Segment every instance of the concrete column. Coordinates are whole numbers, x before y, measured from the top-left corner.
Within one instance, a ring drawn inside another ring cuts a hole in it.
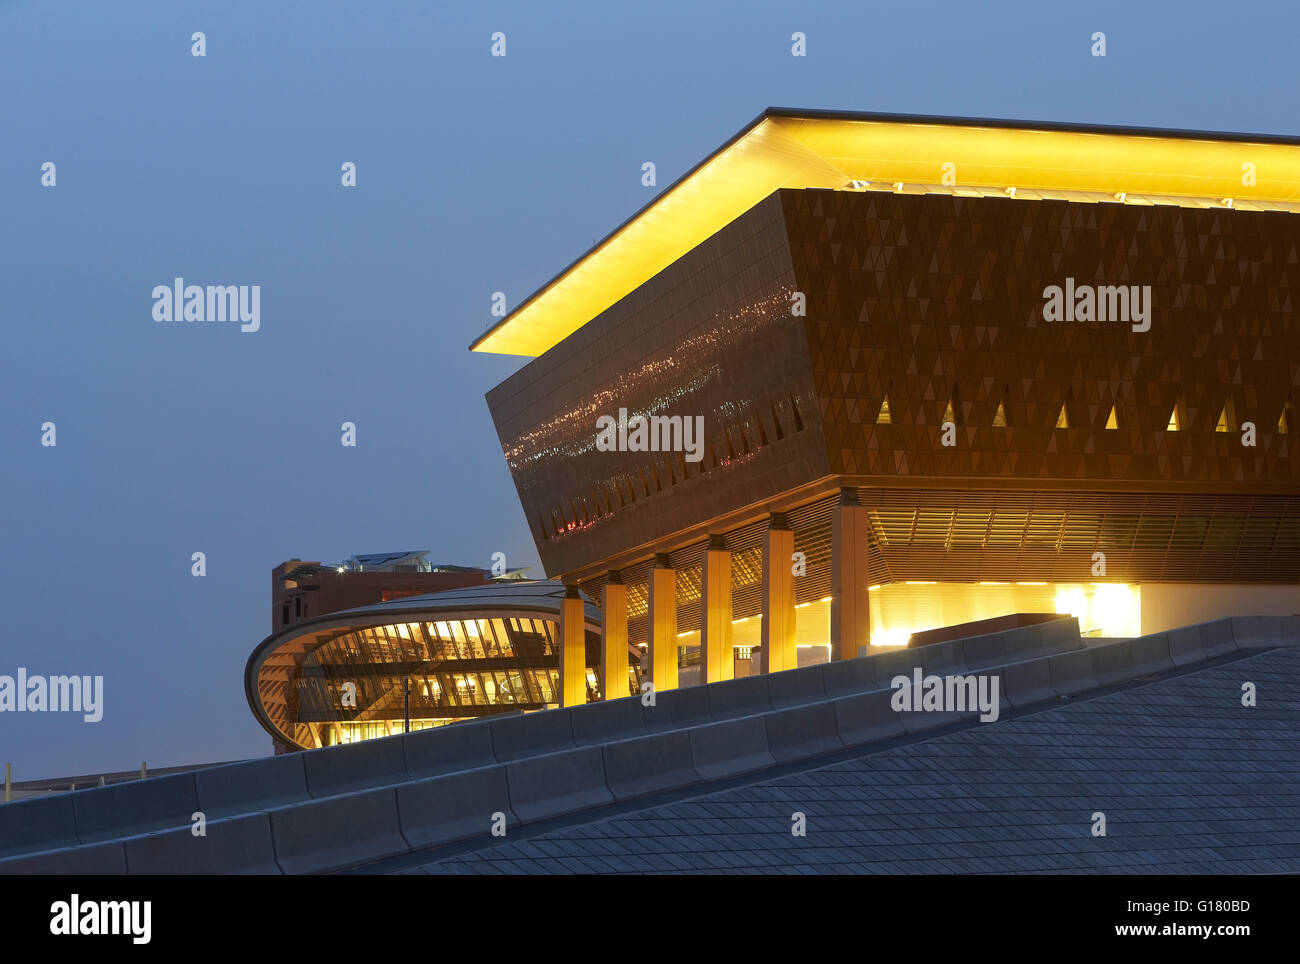
[[[559,626],[559,689],[560,705],[566,707],[586,704],[587,699],[586,676],[585,616],[583,603],[576,585],[565,585],[565,597],[562,602]]]
[[[649,616],[649,648],[650,674],[656,693],[678,688],[678,653],[677,628],[676,572],[671,566],[666,555],[659,555],[650,573],[648,598]]]
[[[734,678],[734,662],[731,578],[731,554],[725,547],[721,535],[711,535],[703,557],[701,615],[702,682],[709,683]]]
[[[611,571],[607,576],[603,590],[602,607],[601,686],[602,699],[619,699],[628,695],[628,655],[627,590],[618,571]]]
[[[868,589],[868,517],[866,508],[859,504],[855,489],[844,488],[838,505],[832,510],[831,585],[831,657],[835,660],[855,658],[870,642],[869,594]]]
[[[794,533],[788,528],[783,514],[774,513],[764,536],[762,562],[762,616],[761,637],[763,672],[777,672],[797,667],[794,576],[792,571],[794,547]]]

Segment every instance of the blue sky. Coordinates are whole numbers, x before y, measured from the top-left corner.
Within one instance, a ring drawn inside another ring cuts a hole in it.
[[[434,559],[487,566],[494,551],[541,571],[482,396],[524,361],[466,351],[488,322],[493,290],[517,303],[654,195],[639,182],[642,161],[654,161],[662,189],[769,105],[1297,134],[1293,48],[1300,16],[1290,4],[1254,4],[1232,19],[1211,3],[998,3],[860,4],[659,2],[650,4],[339,2],[19,2],[0,0],[0,282],[4,290],[0,386],[0,596],[4,609],[0,672],[104,675],[105,718],[93,725],[72,714],[0,714],[0,761],[12,761],[17,779],[239,758],[269,753],[270,740],[249,714],[241,685],[245,658],[270,627],[270,568],[290,557],[335,560],[356,552],[431,548]],[[196,284],[261,284],[261,330],[153,322],[151,290],[179,275]],[[357,423],[357,448],[339,445],[342,421]],[[1107,57],[1090,56],[1090,34],[1107,32]],[[357,163],[358,187],[340,186],[342,162]],[[507,34],[507,57],[488,55],[493,31]],[[40,424],[57,423],[57,447],[40,446]],[[190,576],[192,552],[207,553],[207,577]],[[789,55],[793,31],[807,34],[807,57]],[[206,33],[207,57],[190,56],[192,32]],[[57,187],[40,186],[43,162],[56,162]]]

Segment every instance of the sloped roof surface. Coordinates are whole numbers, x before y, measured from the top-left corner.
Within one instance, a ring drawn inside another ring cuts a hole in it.
[[[701,796],[618,814],[436,860],[421,868],[435,874],[760,872],[773,873],[1300,873],[1300,703],[1293,684],[1300,672],[1300,649],[1278,649],[1057,708],[954,731],[817,768],[800,770]],[[1240,703],[1244,680],[1258,688],[1258,705],[1249,709]],[[791,835],[791,813],[806,814],[807,837]],[[1092,837],[1093,813],[1105,813],[1107,836]]]

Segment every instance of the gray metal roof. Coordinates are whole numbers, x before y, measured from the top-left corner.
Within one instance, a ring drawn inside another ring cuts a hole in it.
[[[1300,873],[1300,704],[1294,684],[1300,673],[1300,648],[1274,650],[1055,708],[862,754],[827,766],[797,770],[705,795],[626,811],[435,860],[421,868],[435,874],[566,873],[1060,873]],[[1258,687],[1258,707],[1241,706],[1242,682],[1250,680]],[[806,814],[807,836],[791,835],[791,813]],[[1092,814],[1106,814],[1107,836],[1092,836]]]

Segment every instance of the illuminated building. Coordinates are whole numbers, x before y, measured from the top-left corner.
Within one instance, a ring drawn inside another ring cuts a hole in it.
[[[1300,612],[1300,460],[1293,448],[1300,334],[1292,298],[1300,288],[1300,141],[1291,138],[770,109],[478,338],[472,349],[535,357],[486,396],[547,576],[579,588],[602,606],[605,651],[641,647],[657,688],[679,685],[679,647],[699,646],[702,680],[730,678],[740,656],[759,646],[768,671],[905,643],[913,632],[1010,613],[1071,612],[1090,635],[1130,636],[1226,615]],[[626,409],[629,418],[704,416],[702,458],[644,447],[598,450],[598,420]],[[1048,290],[1150,286],[1149,325],[1047,320]],[[564,702],[587,698],[575,669]]]
[[[412,731],[509,711],[530,711],[559,705],[559,621],[566,604],[580,613],[579,670],[587,696],[600,695],[600,611],[582,598],[566,598],[563,584],[545,581],[507,581],[403,598],[303,619],[270,635],[251,653],[245,669],[245,691],[254,716],[272,736],[277,751],[325,746],[402,733],[409,722]],[[623,661],[624,696],[635,691],[637,656],[630,652]]]

